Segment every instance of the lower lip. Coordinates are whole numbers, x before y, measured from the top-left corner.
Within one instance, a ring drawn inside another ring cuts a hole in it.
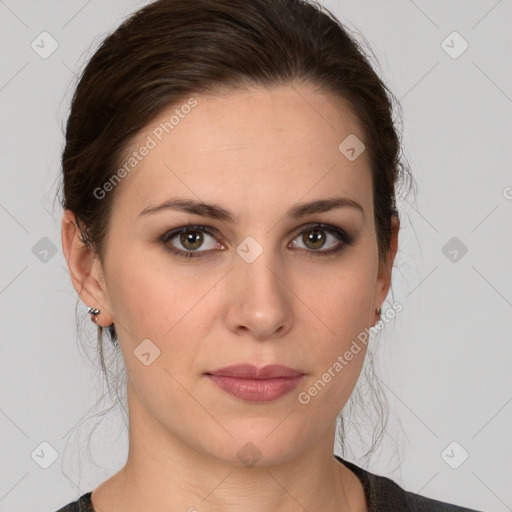
[[[275,400],[287,394],[296,388],[302,376],[292,377],[284,377],[269,379],[251,379],[213,375],[207,375],[207,377],[224,391],[236,397],[247,401],[264,402]]]

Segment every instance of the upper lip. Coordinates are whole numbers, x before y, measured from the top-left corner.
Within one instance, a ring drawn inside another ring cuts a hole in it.
[[[285,366],[276,364],[272,365],[268,365],[261,367],[257,367],[251,364],[240,364],[238,365],[232,365],[213,371],[206,373],[210,375],[232,377],[251,379],[262,379],[285,378],[297,377],[304,375],[304,372]]]

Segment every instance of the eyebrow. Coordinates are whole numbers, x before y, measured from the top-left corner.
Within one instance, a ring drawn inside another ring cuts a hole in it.
[[[215,204],[201,202],[194,200],[173,198],[155,206],[148,206],[138,214],[139,218],[146,215],[170,209],[206,217],[230,223],[236,223],[238,217],[231,212]],[[296,205],[289,210],[285,216],[286,218],[295,219],[311,214],[326,212],[334,209],[346,207],[353,208],[360,211],[364,219],[364,209],[360,204],[349,198],[339,197],[324,199]]]

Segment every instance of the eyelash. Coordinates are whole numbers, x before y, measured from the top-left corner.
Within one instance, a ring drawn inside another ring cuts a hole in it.
[[[323,251],[319,251],[299,249],[307,253],[312,253],[307,257],[327,256],[342,251],[345,247],[353,244],[354,238],[342,229],[331,225],[320,223],[314,223],[305,226],[303,230],[296,235],[295,238],[309,231],[318,230],[325,231],[337,238],[341,243],[333,248]],[[164,245],[165,249],[174,255],[186,258],[199,257],[203,257],[203,253],[207,253],[210,251],[185,251],[178,249],[167,243],[172,239],[183,232],[192,231],[197,231],[204,232],[215,238],[217,233],[212,229],[206,226],[200,225],[188,225],[177,229],[166,232],[160,239]]]

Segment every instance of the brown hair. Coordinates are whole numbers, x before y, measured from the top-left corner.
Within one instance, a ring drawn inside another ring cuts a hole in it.
[[[384,259],[390,248],[391,218],[398,215],[395,199],[395,187],[408,171],[401,158],[401,142],[393,118],[393,96],[372,68],[366,55],[333,14],[319,4],[301,0],[158,0],[135,12],[104,40],[83,71],[74,94],[66,130],[66,142],[62,157],[63,183],[62,206],[74,212],[84,243],[103,261],[104,242],[109,229],[109,221],[118,187],[99,200],[93,191],[109,180],[122,163],[134,137],[166,108],[200,92],[217,92],[254,86],[271,86],[295,83],[307,83],[348,102],[362,126],[371,163],[376,232],[380,259]],[[114,325],[108,331],[113,344],[117,341]],[[102,331],[100,326],[97,332],[101,351]]]

